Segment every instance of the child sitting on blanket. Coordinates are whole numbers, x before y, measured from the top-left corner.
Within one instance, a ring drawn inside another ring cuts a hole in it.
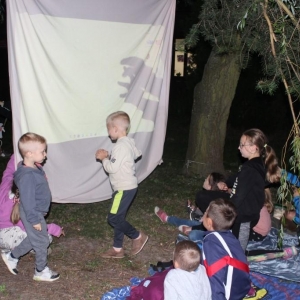
[[[199,248],[193,241],[182,241],[177,243],[175,247],[173,258],[174,269],[170,270],[166,276],[164,282],[164,299],[167,300],[181,299],[198,300],[202,300],[211,299],[211,287],[204,267],[200,263],[200,258],[201,256]]]
[[[225,178],[221,173],[213,172],[208,175],[203,184],[203,190],[198,192],[196,196],[196,201],[201,202],[203,206],[201,207],[205,207],[205,211],[210,202],[221,197],[229,199],[229,195],[227,186],[225,182]],[[202,225],[202,220],[196,220],[182,219],[175,216],[170,216],[163,210],[156,205],[154,212],[163,223],[167,223],[171,225],[177,226],[180,231],[187,235],[191,241],[197,242],[202,241],[205,234],[206,230]],[[196,207],[192,205],[188,199],[188,207],[193,211],[195,211]]]
[[[244,298],[250,290],[251,284],[247,259],[238,239],[234,236],[230,230],[237,215],[235,207],[229,200],[218,199],[211,202],[203,217],[203,224],[209,231],[203,240],[203,263],[206,269],[210,281],[212,292],[212,299],[217,300],[221,299],[240,300]]]

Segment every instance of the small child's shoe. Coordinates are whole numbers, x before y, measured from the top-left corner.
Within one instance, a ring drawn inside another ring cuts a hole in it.
[[[11,256],[11,251],[7,252],[2,252],[1,254],[2,258],[6,265],[8,269],[13,275],[17,275],[18,274],[17,265],[19,260]]]
[[[51,282],[56,280],[59,279],[60,275],[58,273],[51,270],[46,266],[44,270],[40,272],[39,273],[36,269],[35,272],[35,273],[33,277],[33,280],[40,281],[44,281]]]
[[[132,244],[131,255],[135,255],[139,253],[143,248],[148,240],[148,236],[142,232],[140,232],[140,237],[132,240]]]
[[[155,213],[163,223],[166,223],[167,221],[168,216],[165,211],[164,211],[157,206],[156,206],[154,210]]]
[[[261,288],[256,286],[252,283],[251,282],[251,287],[249,292],[248,293],[243,299],[244,300],[256,300],[263,299],[267,294],[268,293],[266,289],[265,288]]]
[[[122,249],[119,251],[117,251],[113,248],[110,249],[105,252],[99,255],[103,258],[124,258],[125,254],[124,256],[124,250]]]

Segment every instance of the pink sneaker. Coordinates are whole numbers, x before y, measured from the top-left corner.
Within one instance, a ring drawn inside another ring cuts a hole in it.
[[[161,210],[160,208],[156,206],[154,210],[155,213],[163,223],[166,223],[167,221],[168,216],[165,211]]]

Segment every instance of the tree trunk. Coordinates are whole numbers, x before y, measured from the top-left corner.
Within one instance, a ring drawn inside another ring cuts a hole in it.
[[[233,53],[231,54],[217,55],[213,49],[205,66],[202,81],[197,84],[194,90],[194,100],[191,119],[188,147],[184,169],[184,174],[198,174],[204,177],[213,172],[220,172],[224,174],[223,155],[226,133],[226,127],[231,105],[234,97],[241,70],[238,60],[240,54]]]

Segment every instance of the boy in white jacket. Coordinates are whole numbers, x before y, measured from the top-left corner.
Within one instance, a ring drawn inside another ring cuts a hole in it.
[[[176,243],[173,260],[174,269],[169,271],[164,282],[164,300],[175,300],[179,299],[186,300],[211,300],[211,289],[208,277],[205,269],[200,263],[201,256],[199,247],[194,242],[187,240]]]
[[[109,115],[106,121],[108,133],[112,141],[116,141],[110,156],[106,150],[102,149],[97,150],[96,155],[96,159],[101,160],[104,170],[109,174],[109,178],[113,189],[112,202],[108,216],[108,222],[114,229],[114,238],[113,247],[100,255],[104,258],[124,258],[123,241],[125,235],[132,239],[132,244],[131,255],[136,255],[142,250],[149,237],[142,232],[137,230],[125,219],[128,210],[137,192],[138,183],[135,174],[135,160],[142,155],[141,151],[136,148],[134,140],[126,136],[130,127],[130,119],[127,113],[120,110]]]

